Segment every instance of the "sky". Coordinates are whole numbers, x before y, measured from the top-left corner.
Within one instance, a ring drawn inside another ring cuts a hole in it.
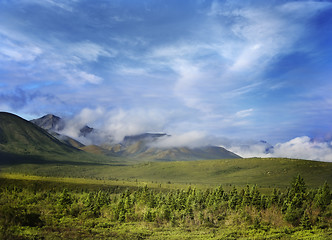
[[[245,156],[281,156],[328,161],[332,160],[332,1],[309,1],[255,0],[249,1],[183,0],[0,0],[0,110],[14,113],[29,120],[51,113],[80,124],[86,124],[112,135],[119,142],[124,136],[146,132],[166,132],[174,137],[173,144],[218,144]],[[269,145],[274,147],[273,153],[265,151]]]

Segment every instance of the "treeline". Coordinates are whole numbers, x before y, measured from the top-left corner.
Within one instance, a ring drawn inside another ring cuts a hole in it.
[[[111,220],[120,222],[143,221],[175,224],[184,222],[192,224],[217,224],[226,218],[228,213],[241,212],[245,209],[250,209],[254,212],[261,212],[271,208],[278,209],[285,220],[294,226],[301,226],[306,229],[310,228],[314,225],[319,225],[324,228],[331,213],[325,211],[331,202],[331,192],[327,183],[317,189],[307,191],[303,178],[299,175],[291,185],[287,192],[283,193],[278,189],[274,189],[271,196],[262,195],[256,186],[247,187],[238,191],[235,186],[230,192],[225,192],[221,186],[212,190],[201,191],[190,187],[186,190],[179,190],[167,193],[161,192],[158,193],[145,187],[133,192],[127,191],[113,198],[105,192],[89,193],[87,198],[83,203],[89,207],[89,211],[96,217],[102,216],[102,206],[110,206],[109,216]],[[260,222],[262,217],[254,219],[256,225]]]
[[[2,186],[0,190],[0,211],[1,237],[5,239],[16,238],[23,227],[27,228],[42,229],[48,231],[63,227],[69,227],[81,231],[95,227],[96,223],[102,224],[105,229],[113,223],[119,224],[137,222],[153,223],[157,226],[168,226],[172,227],[183,226],[217,227],[222,226],[243,226],[255,230],[268,231],[272,228],[288,227],[288,229],[329,229],[331,225],[332,208],[331,203],[331,192],[327,183],[317,189],[307,189],[302,176],[297,176],[285,192],[275,188],[270,196],[262,194],[256,186],[247,186],[242,189],[234,188],[226,192],[221,185],[214,189],[201,190],[190,187],[185,190],[167,191],[160,191],[146,187],[135,189],[128,189],[119,194],[111,190],[87,191],[71,191],[65,188],[61,191],[52,189],[39,191],[35,188],[23,188],[18,185]],[[96,219],[99,221],[90,221]]]

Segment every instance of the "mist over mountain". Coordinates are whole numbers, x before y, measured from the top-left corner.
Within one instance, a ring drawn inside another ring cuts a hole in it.
[[[0,153],[8,153],[33,156],[31,155],[53,154],[60,155],[68,153],[74,153],[79,150],[60,141],[54,137],[45,130],[28,121],[17,116],[16,115],[4,112],[0,112]]]
[[[64,130],[66,127],[66,121],[59,117],[55,115],[51,114],[48,114],[40,118],[31,120],[31,122],[48,131],[60,132]],[[92,132],[94,131],[94,129],[86,125],[79,129],[79,132],[80,136],[86,136]]]
[[[59,117],[51,114],[48,114],[40,118],[30,121],[48,131],[62,142],[91,153],[122,157],[141,160],[154,160],[165,161],[186,160],[209,159],[232,158],[241,158],[240,156],[229,151],[222,147],[202,143],[201,145],[196,143],[194,144],[187,140],[188,136],[180,137],[168,135],[167,133],[144,133],[133,135],[125,136],[121,142],[114,142],[112,136],[102,131],[90,127],[86,125],[80,129],[76,127],[82,125],[82,120],[75,123],[74,119],[67,122]],[[189,138],[195,139],[195,136],[189,134]],[[65,135],[67,132],[71,134],[70,136]],[[69,129],[71,131],[65,131]]]
[[[124,146],[128,146],[136,142],[141,141],[148,142],[146,143],[157,141],[159,138],[164,137],[171,136],[164,133],[144,133],[142,134],[135,135],[129,136],[125,136],[122,142],[122,143]]]
[[[92,133],[94,129],[86,125],[84,127],[80,129],[80,136],[84,136],[85,137],[91,133],[91,131]]]
[[[31,122],[48,131],[60,131],[64,129],[65,124],[63,120],[59,117],[52,114],[48,114],[40,118],[31,120]]]
[[[58,116],[52,114],[48,114],[40,118],[31,120],[31,122],[40,127],[48,131],[48,132],[59,140],[65,143],[75,147],[81,147],[85,145],[78,140],[80,139],[75,139],[65,134],[66,133],[66,129],[68,126],[68,122]],[[89,135],[93,133],[94,129],[86,125],[85,124],[82,128],[78,129],[77,133],[73,135],[80,137],[89,138]]]
[[[72,146],[81,148],[82,145],[95,145],[102,148],[102,151],[98,151],[109,155],[124,156],[134,158],[139,156],[143,158],[150,158],[161,159],[165,157],[171,159],[178,159],[182,158],[182,153],[179,149],[187,149],[191,150],[208,146],[216,146],[224,148],[240,157],[286,157],[330,162],[332,159],[332,142],[329,140],[316,139],[305,136],[297,137],[283,142],[271,143],[261,140],[219,137],[208,135],[204,132],[196,131],[188,131],[180,132],[178,128],[175,134],[169,134],[158,131],[158,129],[164,129],[163,124],[159,124],[155,120],[149,128],[147,121],[135,120],[135,115],[125,115],[114,112],[106,112],[101,109],[94,111],[86,109],[71,119],[66,119],[65,126],[62,130],[52,134],[60,140],[64,142],[68,143]],[[59,126],[57,123],[58,118],[53,117],[52,123],[46,124],[44,126]],[[96,148],[89,147],[83,150],[96,152]],[[90,123],[93,127],[97,124],[98,128],[89,127]],[[137,154],[138,148],[141,153]],[[157,131],[153,132],[155,128]]]

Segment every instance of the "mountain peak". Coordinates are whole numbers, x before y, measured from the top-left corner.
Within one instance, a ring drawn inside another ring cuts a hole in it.
[[[60,120],[61,118],[55,115],[51,114],[48,114],[46,115],[41,118],[47,119],[51,119]]]
[[[80,136],[84,136],[85,137],[89,134],[95,129],[90,127],[86,125],[84,127],[80,129]]]
[[[64,123],[61,118],[55,115],[51,114],[48,114],[40,118],[31,120],[31,122],[46,130],[51,131],[61,131],[64,127]]]
[[[3,152],[18,154],[31,155],[38,155],[46,153],[50,153],[61,154],[71,152],[75,152],[79,150],[62,143],[58,140],[52,136],[46,131],[40,128],[28,121],[17,116],[12,114],[0,113],[0,153]]]

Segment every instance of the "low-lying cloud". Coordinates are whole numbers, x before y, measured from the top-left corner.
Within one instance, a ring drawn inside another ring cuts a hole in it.
[[[151,144],[152,147],[164,148],[181,147],[187,147],[192,148],[210,145],[213,145],[214,139],[213,137],[207,136],[207,134],[203,132],[197,131],[191,131],[189,132],[183,133],[181,134],[169,135],[161,138]]]
[[[122,141],[125,136],[130,136],[148,132],[156,132],[162,130],[166,123],[165,114],[160,111],[156,111],[140,109],[130,110],[117,109],[108,111],[103,108],[91,109],[85,108],[78,114],[70,119],[66,120],[66,126],[61,133],[74,138],[85,144],[118,143]],[[80,130],[87,125],[95,129],[92,133],[85,137],[81,137]]]
[[[332,142],[319,142],[312,140],[306,136],[298,137],[291,140],[287,142],[278,144],[275,146],[274,155],[276,156],[294,158],[299,158],[315,160],[328,161],[332,161]]]
[[[228,147],[229,150],[243,157],[280,157],[302,159],[332,162],[332,141],[319,141],[313,140],[307,136],[303,136],[301,137],[297,137],[286,142],[282,143],[278,143],[273,146],[265,142],[259,142],[247,144],[239,145],[234,144]]]
[[[188,147],[192,148],[211,145],[221,146],[243,157],[280,157],[302,159],[332,162],[332,141],[324,141],[314,140],[307,136],[297,137],[289,141],[272,145],[264,141],[258,141],[234,139],[212,136],[203,131],[189,131],[185,130],[176,132],[168,132],[167,129],[173,120],[169,113],[162,112],[161,110],[150,110],[140,109],[126,110],[120,109],[106,110],[102,108],[92,109],[86,108],[71,119],[66,120],[66,125],[61,133],[67,135],[76,139],[84,144],[112,144],[121,142],[125,136],[131,136],[149,132],[166,132],[167,136],[159,138],[157,141],[151,143],[152,147],[166,148],[179,147]],[[95,130],[86,136],[82,136],[80,129],[87,125],[94,128]]]

